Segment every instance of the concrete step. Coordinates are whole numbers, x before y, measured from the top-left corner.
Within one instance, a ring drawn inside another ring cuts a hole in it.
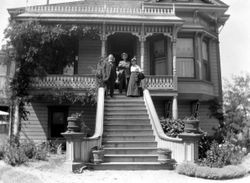
[[[136,135],[153,136],[153,131],[152,129],[148,130],[150,129],[139,130],[135,129],[137,130],[132,129],[124,130],[107,130],[105,129],[103,133],[103,135],[122,135],[120,136],[125,135],[132,135],[130,136]]]
[[[130,116],[143,117],[148,116],[148,114],[146,110],[144,111],[134,111],[120,110],[120,111],[118,110],[116,111],[105,111],[105,116],[115,116],[113,117],[122,116]]]
[[[106,154],[156,154],[157,152],[157,148],[145,147],[137,148],[139,147],[132,147],[134,148],[128,147],[125,147],[121,148],[104,148]]]
[[[161,164],[157,162],[103,162],[105,163],[97,164],[98,165],[93,164],[89,164],[88,167],[95,170],[173,170],[173,163],[163,164]]]
[[[115,125],[119,124],[124,125],[125,128],[125,125],[150,125],[149,119],[148,121],[135,121],[137,120],[129,121],[123,121],[125,120],[118,121],[114,121],[110,120],[112,121],[106,121],[105,120],[104,125]]]
[[[108,147],[150,147],[152,148],[157,147],[157,143],[153,141],[103,141],[103,144],[105,148]]]
[[[126,102],[122,103],[115,102],[113,103],[106,103],[104,104],[105,108],[114,107],[145,107],[145,104],[143,103],[139,103],[141,102],[137,103],[138,102],[130,103]]]
[[[142,102],[144,103],[144,99],[142,98],[113,98],[105,100],[105,103],[114,102],[139,102],[137,101]]]
[[[105,154],[104,157],[104,162],[157,162],[158,160],[158,155],[152,154]]]
[[[136,130],[152,130],[152,128],[151,124],[146,124],[142,123],[136,124],[138,123],[134,124],[136,123],[130,124],[122,124],[121,122],[121,124],[114,122],[114,125],[112,122],[106,123],[105,121],[104,126],[104,130],[109,130],[113,131],[120,130],[127,130],[131,129]]]
[[[147,112],[147,111],[146,107],[125,107],[121,106],[123,107],[107,107],[104,109],[105,113],[108,112],[119,112],[123,111],[132,112],[136,111],[139,112]]]
[[[120,135],[104,135],[103,137],[103,141],[112,141],[110,140],[117,141],[154,141],[155,139],[155,137],[153,136],[136,135],[130,136],[132,135],[122,135],[118,134]]]
[[[125,121],[123,122],[128,121],[149,121],[149,117],[147,116],[138,116],[140,117],[134,116],[106,116],[105,114],[104,119],[104,121],[112,121],[110,120],[115,121]]]

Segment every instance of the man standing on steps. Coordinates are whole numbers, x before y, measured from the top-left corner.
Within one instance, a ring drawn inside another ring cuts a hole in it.
[[[127,53],[122,53],[121,56],[122,60],[119,63],[118,67],[119,75],[118,74],[119,80],[119,93],[121,94],[123,89],[125,88],[125,91],[127,91],[128,84],[130,76],[130,68],[131,64],[129,60],[127,60],[128,56]]]
[[[114,93],[115,82],[117,75],[116,77],[116,72],[115,59],[113,55],[111,53],[106,60],[105,58],[105,60],[103,64],[103,68],[102,72],[103,80],[105,88],[105,94],[107,97],[108,91],[110,91],[110,96],[113,97]]]

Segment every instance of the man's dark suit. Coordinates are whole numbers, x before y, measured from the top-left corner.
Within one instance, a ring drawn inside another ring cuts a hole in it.
[[[110,91],[110,95],[112,98],[114,93],[115,81],[117,76],[116,75],[116,66],[111,62],[105,61],[103,65],[103,73],[102,71],[103,77],[103,81],[107,88],[107,91],[105,92]]]

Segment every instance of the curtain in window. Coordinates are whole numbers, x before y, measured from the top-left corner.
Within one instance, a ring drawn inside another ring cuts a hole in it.
[[[192,78],[195,76],[194,63],[194,54],[193,39],[191,38],[178,38],[177,41],[177,76],[180,77],[187,77]]]

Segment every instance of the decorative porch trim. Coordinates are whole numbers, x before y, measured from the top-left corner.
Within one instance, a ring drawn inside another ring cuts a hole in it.
[[[107,7],[107,5],[91,6],[75,6],[69,5],[71,6],[55,5],[47,5],[49,6],[43,5],[39,5],[41,6],[30,6],[25,8],[25,12],[30,13],[71,13],[69,14],[76,13],[101,14],[114,14],[135,15],[144,15],[167,16],[171,16],[175,15],[175,9],[173,4],[172,7],[167,7],[161,8],[163,7],[155,8],[151,8],[147,7],[143,8],[129,8],[111,7]]]
[[[177,81],[174,76],[160,75],[147,75],[145,79],[145,85],[147,89],[152,90],[157,90],[161,89],[168,90],[172,90],[177,91]]]
[[[32,79],[31,87],[37,89],[47,88],[62,89],[66,89],[70,88],[75,89],[80,89],[95,88],[96,86],[96,79],[94,75],[76,75],[72,76],[62,75],[50,75],[40,78],[37,77]]]

